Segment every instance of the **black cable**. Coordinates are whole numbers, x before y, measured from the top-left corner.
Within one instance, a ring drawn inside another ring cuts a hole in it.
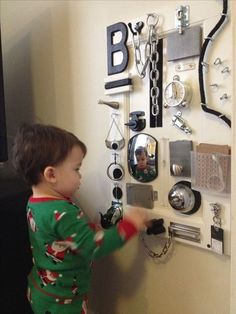
[[[204,63],[204,59],[207,48],[209,44],[213,39],[213,37],[220,28],[224,23],[227,17],[228,9],[228,2],[227,0],[223,0],[223,8],[220,20],[219,20],[215,26],[210,32],[206,38],[203,44],[200,55],[199,60],[198,75],[199,73],[199,86],[200,90],[201,106],[202,110],[208,113],[215,115],[221,119],[230,127],[231,127],[231,120],[228,118],[222,113],[207,107],[205,94],[204,83],[203,73]]]

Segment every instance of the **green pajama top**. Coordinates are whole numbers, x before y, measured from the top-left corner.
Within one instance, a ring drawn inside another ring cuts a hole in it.
[[[148,167],[144,169],[139,169],[136,167],[134,174],[135,178],[139,180],[137,181],[143,182],[147,182],[151,181],[155,178],[156,174],[155,169],[154,169],[150,167]]]
[[[84,296],[88,291],[90,283],[91,270],[92,262],[99,257],[105,256],[124,245],[127,240],[137,233],[135,226],[129,221],[124,219],[110,229],[104,230],[94,224],[89,223],[84,216],[82,210],[68,200],[51,198],[36,198],[30,197],[27,208],[27,218],[34,265],[29,276],[29,284],[33,286],[45,295],[50,296],[63,304]]]

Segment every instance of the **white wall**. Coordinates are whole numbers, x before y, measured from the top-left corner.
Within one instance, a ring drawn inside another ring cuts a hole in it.
[[[10,136],[14,135],[16,126],[22,121],[33,119],[47,123],[52,123],[72,131],[85,141],[88,147],[88,154],[84,162],[82,171],[83,182],[79,197],[79,202],[92,218],[96,220],[98,211],[109,207],[111,200],[111,182],[106,176],[106,169],[111,160],[104,143],[110,121],[110,112],[107,108],[97,105],[97,100],[103,97],[103,80],[107,76],[106,65],[106,27],[120,21],[126,22],[150,12],[161,12],[170,24],[175,7],[181,3],[177,1],[1,1],[1,18],[8,130]],[[176,244],[173,252],[165,263],[155,263],[145,255],[143,247],[139,239],[134,239],[124,248],[112,256],[104,259],[95,266],[91,297],[91,307],[96,314],[152,314],[156,313],[165,314],[230,314],[230,275],[231,261],[229,257],[215,255],[207,251],[182,244]],[[221,6],[221,1],[213,0],[209,1],[184,1],[191,5],[191,18],[203,19],[214,14]],[[202,10],[205,5],[208,10]]]

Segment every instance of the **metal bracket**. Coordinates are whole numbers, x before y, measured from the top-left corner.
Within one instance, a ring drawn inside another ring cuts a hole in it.
[[[175,17],[175,28],[178,29],[179,33],[180,34],[184,33],[183,32],[182,28],[185,27],[189,26],[189,6],[182,6],[182,5],[176,8]]]
[[[190,70],[194,70],[196,68],[196,64],[193,62],[189,62],[187,63],[180,63],[175,66],[175,70],[178,72],[186,71]]]

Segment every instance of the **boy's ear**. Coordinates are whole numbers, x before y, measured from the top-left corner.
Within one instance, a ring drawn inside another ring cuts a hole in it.
[[[56,182],[55,168],[51,166],[49,166],[45,168],[43,174],[43,175],[46,180],[47,181],[52,183]]]

